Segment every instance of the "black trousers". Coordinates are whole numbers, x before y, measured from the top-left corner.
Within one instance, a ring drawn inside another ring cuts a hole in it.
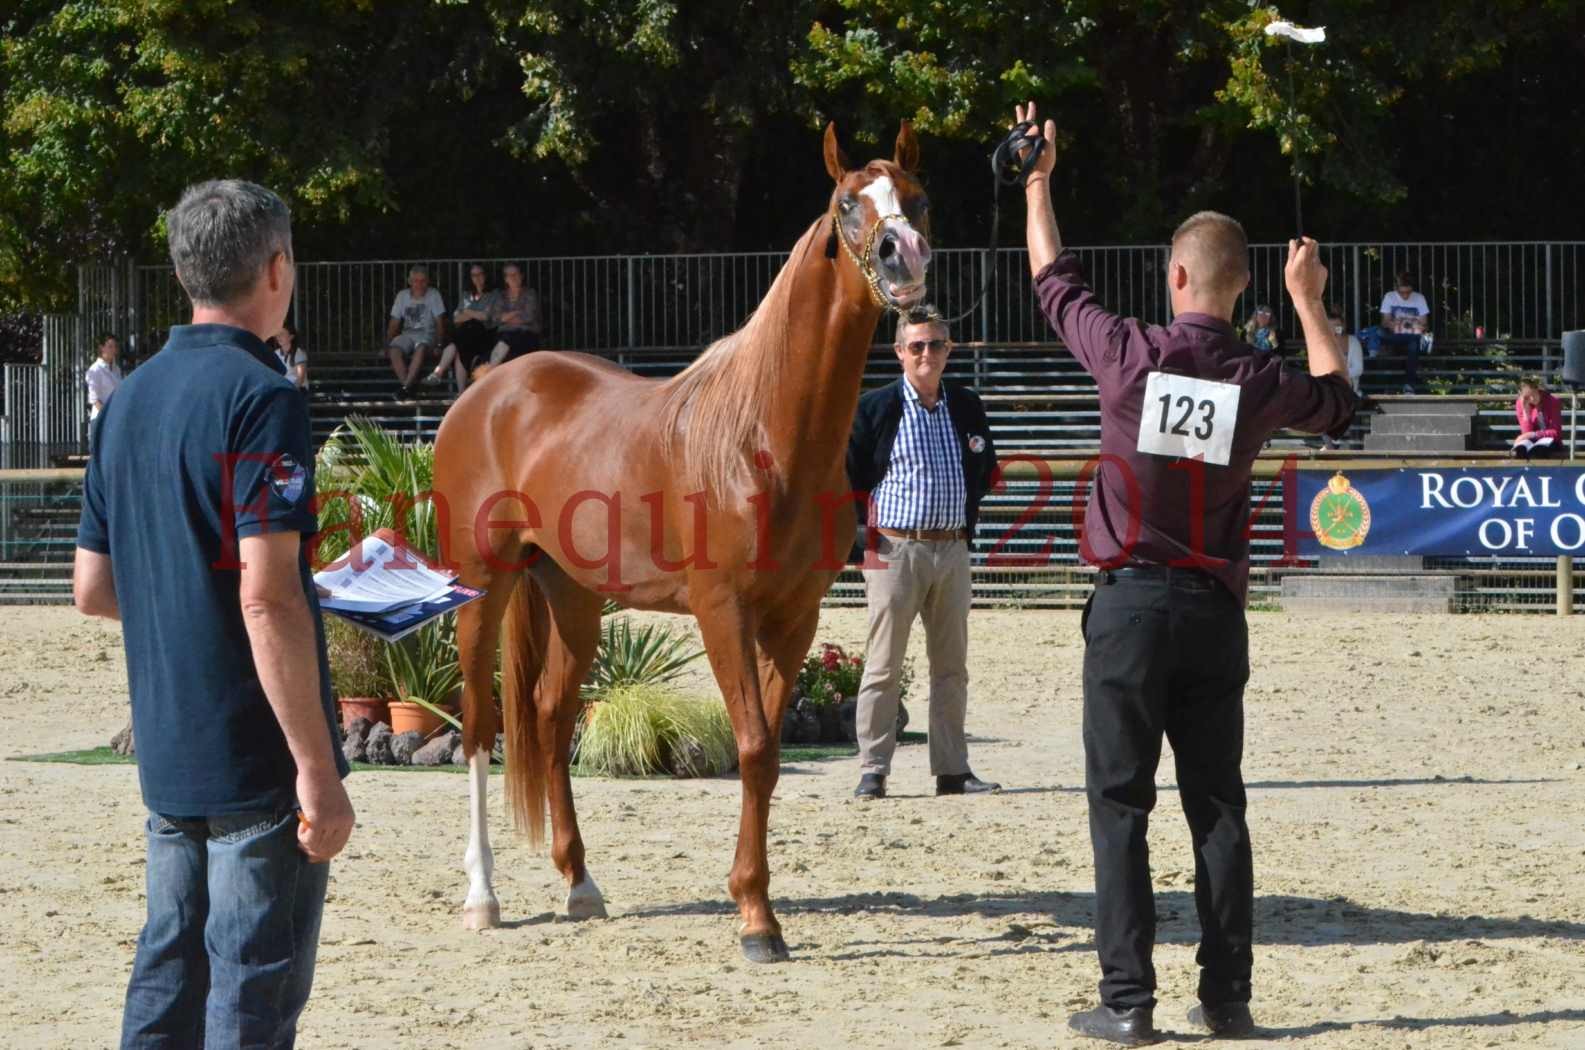
[[[534,351],[540,347],[540,337],[537,333],[524,329],[502,330],[498,333],[498,340],[505,343],[508,347],[508,352],[503,361],[510,361]]]
[[[487,360],[497,340],[495,332],[480,321],[470,320],[456,326],[453,339],[458,349],[458,358],[467,372],[471,372],[479,362]]]
[[[1172,744],[1181,801],[1192,837],[1195,860],[1195,902],[1201,928],[1199,1000],[1210,1005],[1249,1001],[1252,963],[1253,875],[1242,774],[1243,692],[1248,676],[1248,633],[1243,609],[1230,592],[1207,576],[1175,572],[1169,580],[1101,572],[1084,614],[1083,730],[1090,829],[1095,863],[1095,937],[1102,970],[1100,992],[1103,1003],[1119,1009],[1154,1005],[1156,978],[1152,960],[1156,923],[1146,836],[1163,736]]]

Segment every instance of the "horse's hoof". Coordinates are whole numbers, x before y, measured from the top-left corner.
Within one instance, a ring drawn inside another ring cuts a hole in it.
[[[463,924],[465,929],[477,931],[499,927],[501,923],[499,902],[492,900],[482,905],[466,905],[463,910]]]
[[[773,963],[789,961],[790,954],[785,941],[781,934],[745,934],[739,939],[744,957],[749,961],[759,963]]]
[[[581,920],[598,918],[603,919],[608,917],[602,894],[591,876],[586,876],[584,880],[571,887],[566,902],[566,910],[568,918],[574,920]]]

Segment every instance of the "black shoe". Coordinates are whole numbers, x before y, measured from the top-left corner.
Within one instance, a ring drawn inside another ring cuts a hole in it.
[[[1190,1024],[1207,1031],[1214,1036],[1225,1038],[1239,1038],[1254,1034],[1255,1026],[1247,1003],[1235,1002],[1217,1006],[1197,1005],[1188,1011],[1188,1020]]]
[[[936,777],[936,792],[937,796],[979,793],[992,793],[1001,791],[1001,784],[980,780],[971,772]]]
[[[1092,1009],[1073,1014],[1069,1019],[1069,1028],[1082,1035],[1126,1046],[1144,1046],[1158,1042],[1163,1036],[1153,1028],[1152,1007],[1141,1007],[1125,1010],[1115,1010],[1103,1004]]]
[[[854,797],[864,799],[880,799],[886,796],[885,776],[878,774],[862,774],[857,788],[854,793]]]

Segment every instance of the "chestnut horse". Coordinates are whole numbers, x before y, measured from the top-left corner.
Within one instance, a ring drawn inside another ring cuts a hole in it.
[[[742,791],[739,839],[727,886],[741,911],[741,949],[751,961],[782,961],[788,952],[768,897],[767,820],[779,769],[780,726],[795,678],[816,631],[821,601],[851,543],[856,521],[845,473],[845,453],[868,353],[882,312],[920,303],[930,255],[915,133],[903,122],[892,159],[849,170],[832,125],[826,129],[823,159],[836,185],[828,211],[808,227],[751,319],[670,380],[644,380],[597,356],[543,351],[494,369],[457,399],[437,434],[434,471],[436,504],[444,510],[442,555],[466,584],[489,593],[458,611],[465,749],[471,771],[465,926],[477,929],[500,923],[486,824],[487,758],[497,730],[491,697],[498,635],[505,617],[502,659],[508,795],[517,826],[541,843],[547,798],[553,826],[552,861],[568,882],[567,913],[575,918],[605,915],[603,899],[587,868],[570,786],[570,746],[581,709],[580,688],[597,650],[605,596],[627,607],[694,615],[729,713],[739,757]]]

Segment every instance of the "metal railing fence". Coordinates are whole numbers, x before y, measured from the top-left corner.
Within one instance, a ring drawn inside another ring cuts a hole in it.
[[[547,345],[590,351],[702,346],[740,326],[763,297],[787,256],[781,252],[576,256],[527,259],[394,259],[299,263],[293,315],[306,345],[322,353],[369,351],[381,346],[390,305],[413,263],[424,263],[449,306],[454,303],[471,263],[484,263],[497,285],[503,265],[517,261],[542,301]],[[1325,245],[1330,294],[1355,329],[1377,322],[1380,301],[1400,271],[1409,270],[1433,307],[1433,332],[1462,341],[1482,327],[1489,338],[1555,340],[1563,330],[1585,326],[1585,242],[1358,243]],[[943,249],[934,253],[931,271],[932,300],[949,317],[969,309],[992,269],[996,275],[986,302],[962,322],[958,339],[1033,343],[1053,338],[1033,297],[1025,250],[1008,247],[992,253],[982,249]],[[1171,319],[1164,274],[1168,250],[1166,245],[1076,247],[1101,302],[1116,312],[1158,324]],[[134,312],[126,318],[141,340],[160,340],[165,329],[189,316],[186,300],[168,264],[130,267]],[[1299,334],[1282,288],[1286,245],[1259,244],[1251,246],[1251,284],[1236,313],[1245,318],[1258,302],[1272,305],[1285,332]],[[115,283],[100,271],[120,272],[121,268],[85,267],[85,281],[96,287]],[[93,302],[117,301],[116,294],[95,294]]]

